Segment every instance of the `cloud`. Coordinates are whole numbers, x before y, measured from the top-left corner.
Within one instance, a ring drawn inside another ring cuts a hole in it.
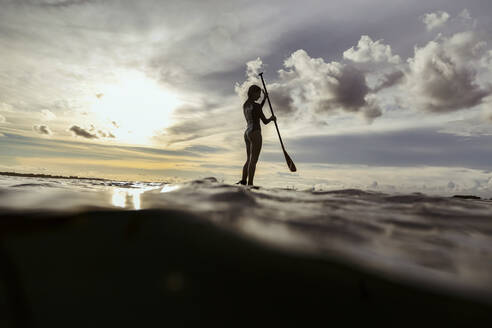
[[[276,109],[282,112],[292,112],[296,111],[294,100],[291,95],[291,91],[289,86],[283,83],[269,83],[265,82],[267,85],[267,89],[271,101]],[[263,85],[258,75],[263,71],[264,67],[262,60],[258,57],[257,59],[250,61],[246,63],[246,79],[242,84],[236,83],[235,86],[235,92],[239,95],[241,99],[246,100],[247,98],[247,92],[250,86],[254,84],[259,85],[263,90]]]
[[[284,113],[306,114],[327,117],[343,111],[360,114],[371,120],[383,112],[380,104],[389,104],[389,91],[375,96],[371,95],[405,80],[386,71],[374,71],[374,80],[360,63],[372,68],[374,63],[394,65],[399,57],[409,57],[415,43],[423,45],[422,41],[430,35],[414,33],[424,26],[417,18],[428,10],[422,11],[422,4],[411,4],[406,7],[405,16],[408,20],[391,15],[400,11],[391,9],[399,6],[377,6],[360,1],[357,12],[349,2],[338,11],[326,10],[336,6],[329,3],[310,6],[294,1],[283,2],[281,11],[268,10],[279,4],[268,2],[252,6],[237,2],[228,5],[227,10],[217,11],[214,5],[189,1],[117,1],[97,2],[93,5],[47,10],[39,7],[15,6],[7,7],[1,16],[2,44],[13,50],[5,53],[3,73],[11,65],[15,74],[2,77],[1,93],[6,94],[15,86],[16,91],[1,100],[20,106],[17,101],[24,95],[33,95],[33,100],[28,105],[34,110],[48,108],[58,115],[60,120],[65,117],[64,110],[45,105],[37,106],[36,100],[63,98],[96,100],[105,91],[101,86],[115,79],[113,72],[124,66],[132,70],[144,70],[152,78],[159,79],[192,102],[203,96],[215,102],[219,99],[240,114],[240,100],[230,94],[234,81],[244,81],[244,62],[257,58],[247,66],[251,83],[261,84],[255,75],[266,65],[268,86],[275,110]],[[284,67],[282,61],[298,49],[301,43],[311,59],[322,56],[324,66],[338,67],[338,73],[325,74],[320,81],[306,78],[279,79],[275,72],[281,68],[285,71],[302,71],[301,66]],[[178,139],[206,136],[228,129],[223,119],[215,123],[217,127],[205,126],[209,108],[199,108],[205,115],[196,118],[203,124],[190,123],[185,116],[174,120],[175,128],[167,132],[181,133],[172,137]],[[66,128],[76,123],[99,138],[105,138],[96,130],[90,131],[85,122],[97,122],[93,116],[82,119],[67,118]],[[64,77],[78,75],[79,79],[67,93],[60,89],[70,86],[73,81]],[[122,133],[111,125],[97,124],[105,134],[109,130]],[[369,24],[359,18],[369,13],[375,14]],[[77,1],[42,1],[47,4],[69,4]],[[440,8],[451,13],[459,13],[453,5]],[[324,87],[316,93],[311,88],[310,83]],[[86,90],[81,89],[80,80],[86,79]],[[26,79],[30,90],[22,86],[22,79]],[[33,122],[26,121],[26,130],[30,130]],[[31,70],[35,79],[27,79]],[[288,121],[293,123],[297,117],[293,115]],[[15,116],[5,114],[10,121]],[[57,126],[47,123],[57,132]],[[352,24],[346,25],[348,15]],[[50,79],[43,84],[42,77]],[[343,37],[338,37],[343,28]],[[80,111],[89,109],[80,106]]]
[[[273,83],[268,86],[268,91],[269,97],[271,101],[276,109],[280,109],[281,112],[290,113],[296,111],[296,108],[293,97],[290,93],[289,87],[280,83]]]
[[[81,5],[95,2],[95,0],[15,0],[20,2],[21,3],[28,4],[36,6],[45,7],[67,7],[77,5]]]
[[[13,112],[13,106],[7,103],[0,103],[0,111],[3,112]]]
[[[362,112],[367,118],[373,118],[379,116],[375,99],[373,97],[370,104],[368,98],[370,90],[367,84],[364,72],[351,65],[337,62],[326,63],[322,58],[312,58],[303,50],[296,50],[284,63],[286,70],[279,70],[280,81],[294,98],[293,102],[298,109],[306,107],[312,110],[313,113],[326,113],[341,110],[348,112]]]
[[[422,20],[426,26],[427,30],[431,30],[438,27],[442,26],[447,22],[450,17],[450,16],[447,12],[441,11],[436,11],[438,12],[430,13],[426,13],[422,18]]]
[[[381,63],[386,62],[394,64],[398,64],[400,61],[400,57],[397,55],[393,55],[390,45],[384,45],[381,40],[373,41],[370,37],[366,35],[362,35],[356,47],[352,47],[344,52],[343,55],[344,58],[352,61],[358,63],[370,63],[368,62]]]
[[[271,3],[252,4],[237,2],[227,4],[228,10],[216,10],[217,5],[222,8],[226,4],[219,1],[216,5],[205,2],[187,1],[180,1],[173,6],[168,5],[159,11],[169,12],[166,19],[172,23],[162,28],[169,36],[155,48],[147,66],[149,74],[157,77],[164,85],[174,87],[193,92],[206,90],[210,94],[230,94],[231,87],[230,80],[237,80],[242,71],[241,65],[249,59],[270,54],[275,46],[275,40],[292,28],[292,20],[285,16],[276,14],[278,5]],[[295,20],[299,19],[305,13],[297,13]],[[264,28],[268,28],[268,33],[261,32]]]
[[[8,140],[3,140],[0,144],[0,149],[8,151],[9,155],[14,157],[19,154],[19,151],[24,151],[31,156],[41,156],[46,155],[63,156],[75,158],[80,157],[88,157],[100,159],[128,159],[137,160],[143,157],[147,159],[154,158],[157,160],[164,160],[179,157],[196,158],[198,154],[183,150],[171,150],[155,148],[132,146],[124,146],[101,144],[91,144],[90,148],[84,147],[88,144],[84,141],[74,141],[28,137],[16,134],[7,133],[6,136]]]
[[[98,135],[103,138],[115,138],[115,136],[109,131],[98,130],[97,132],[97,136]]]
[[[272,102],[277,111],[287,113],[332,114],[342,111],[362,114],[369,122],[382,115],[381,103],[389,104],[386,94],[377,94],[382,90],[398,85],[399,89],[395,91],[395,99],[407,99],[406,107],[415,108],[430,112],[444,113],[474,107],[483,103],[485,98],[492,94],[492,85],[487,82],[486,74],[490,73],[490,64],[492,55],[482,34],[472,29],[448,37],[440,35],[434,40],[421,47],[415,46],[413,56],[404,63],[400,63],[400,57],[393,54],[391,47],[380,40],[374,41],[367,35],[362,35],[357,45],[343,52],[344,61],[327,62],[322,58],[312,58],[304,49],[299,49],[286,58],[276,80],[271,78],[268,87]],[[263,68],[263,61],[258,58],[246,63],[246,80],[241,84],[236,84],[235,92],[244,98],[250,84],[260,84],[257,75]]]
[[[449,181],[447,187],[449,189],[455,189],[456,185],[453,181]]]
[[[68,130],[71,131],[77,135],[86,138],[90,139],[103,138],[115,138],[115,135],[110,131],[105,131],[101,129],[95,128],[97,127],[93,125],[95,124],[90,124],[90,128],[88,129],[84,129],[74,125]]]
[[[76,125],[72,125],[68,130],[74,133],[74,135],[82,137],[88,139],[98,139],[98,136],[95,134],[93,134],[83,128],[80,127]]]
[[[44,125],[34,125],[33,128],[34,131],[40,134],[45,135],[52,135],[52,131],[50,130],[48,126]]]
[[[421,128],[396,131],[359,133],[333,135],[323,135],[304,137],[288,140],[290,154],[296,163],[320,163],[379,166],[408,167],[415,166],[456,167],[465,167],[475,169],[489,169],[492,162],[492,135],[470,136],[461,136],[439,132],[433,128]],[[284,162],[283,153],[265,151],[262,155],[263,160]]]
[[[231,105],[227,103],[216,102],[212,99],[205,98],[193,103],[185,104],[179,107],[174,110],[171,125],[161,130],[158,134],[153,136],[152,140],[154,143],[170,145],[176,143],[189,141],[204,137],[212,137],[214,135],[218,135],[234,131],[237,132],[238,127],[242,128],[244,125],[244,118],[240,101],[236,101]],[[207,140],[207,144],[218,140],[217,138],[213,141]]]
[[[194,145],[185,148],[185,151],[203,153],[217,153],[226,151],[226,149],[221,147],[213,147],[205,145]]]
[[[488,67],[492,67],[492,50],[490,50],[481,58],[480,63],[481,67],[485,69],[486,70],[490,68]]]
[[[465,9],[459,13],[458,17],[459,17],[464,20],[471,20],[472,18],[470,13],[468,9]]]
[[[376,93],[384,89],[389,88],[398,84],[402,82],[405,75],[403,71],[399,70],[397,70],[383,75],[378,81],[376,86],[371,90],[375,93]]]
[[[405,88],[409,93],[413,103],[421,109],[431,112],[447,112],[474,107],[480,104],[492,91],[490,85],[484,88],[480,86],[477,77],[476,63],[484,56],[484,42],[479,40],[476,34],[472,30],[455,34],[449,38],[441,37],[420,48],[416,47],[414,57],[408,60],[408,69],[406,73],[406,79]]]
[[[0,115],[0,123],[6,123],[6,118],[2,115]]]
[[[248,61],[246,64],[246,80],[241,84],[236,82],[234,89],[237,94],[243,99],[246,100],[247,98],[247,92],[249,88],[253,83],[263,88],[261,81],[258,76],[263,70],[263,62],[259,57],[254,60]],[[268,89],[269,93],[272,90]]]
[[[370,123],[375,119],[381,116],[382,112],[379,104],[378,99],[374,94],[370,94],[365,97],[366,104],[363,108],[363,113],[364,117],[368,123]]]
[[[463,116],[459,119],[446,122],[446,124],[439,129],[439,133],[447,133],[456,135],[461,136],[471,136],[475,137],[482,136],[492,136],[492,105],[489,109],[485,105],[483,109],[480,113],[475,113],[472,115]]]
[[[48,121],[56,119],[56,115],[52,112],[49,110],[45,109],[41,111],[42,119]]]
[[[197,139],[202,137],[209,136],[215,133],[223,128],[223,124],[217,124],[218,120],[196,119],[192,119],[188,120],[184,120],[169,127],[165,129],[165,132],[161,135],[153,137],[158,142],[164,141],[169,145],[175,143]]]

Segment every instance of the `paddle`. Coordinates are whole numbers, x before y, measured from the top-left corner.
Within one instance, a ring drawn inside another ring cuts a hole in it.
[[[277,132],[281,145],[287,164],[291,172],[296,172],[296,167],[294,163],[286,151],[279,132],[278,126],[276,121],[274,121]],[[259,75],[261,78],[264,89],[265,95],[267,98],[268,102],[272,115],[274,115],[273,109],[269,98],[265,83],[263,77],[263,73],[262,71]]]

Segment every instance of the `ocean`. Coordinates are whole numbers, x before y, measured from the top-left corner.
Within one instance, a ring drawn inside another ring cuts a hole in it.
[[[63,326],[77,327],[117,325],[124,326],[194,326],[201,325],[230,326],[306,326],[336,324],[369,324],[414,326],[423,322],[442,325],[487,324],[492,323],[492,201],[473,197],[441,197],[422,194],[391,194],[360,190],[301,190],[274,188],[253,189],[223,183],[212,177],[177,184],[96,179],[0,175],[0,327],[44,327]]]

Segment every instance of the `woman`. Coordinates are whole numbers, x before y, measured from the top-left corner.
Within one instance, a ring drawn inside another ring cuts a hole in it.
[[[266,93],[261,88],[256,85],[252,85],[248,90],[248,98],[243,106],[244,115],[247,122],[247,128],[244,134],[245,144],[246,142],[247,160],[243,167],[242,180],[237,183],[239,184],[246,185],[247,184],[252,186],[255,172],[256,165],[261,150],[262,142],[260,123],[260,118],[265,125],[272,121],[276,121],[276,117],[273,115],[268,119],[263,115],[262,108],[267,98]],[[262,91],[263,91],[264,97],[260,105],[254,101],[259,99]]]

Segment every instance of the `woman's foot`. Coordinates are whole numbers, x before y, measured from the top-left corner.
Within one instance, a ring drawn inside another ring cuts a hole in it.
[[[246,185],[246,181],[245,180],[241,180],[236,183],[237,184]]]
[[[248,184],[247,187],[249,189],[260,189],[260,187],[259,186],[251,185]]]

